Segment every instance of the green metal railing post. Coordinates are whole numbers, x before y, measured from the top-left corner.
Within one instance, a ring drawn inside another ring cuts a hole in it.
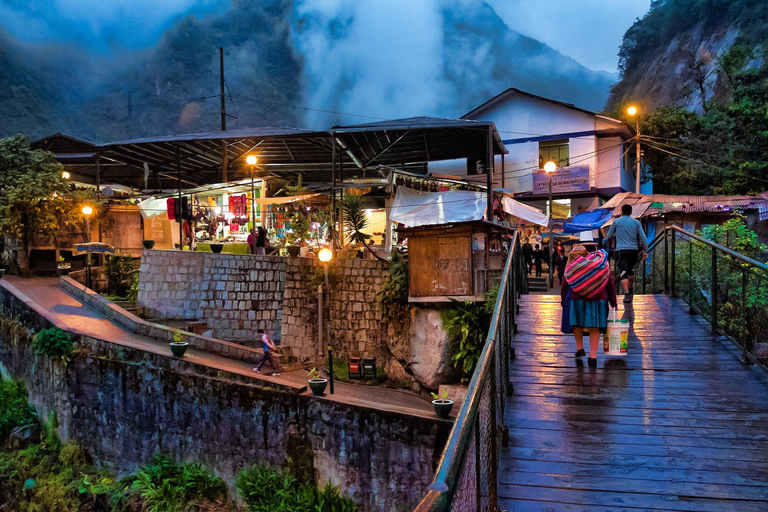
[[[689,298],[688,302],[689,306],[689,313],[693,315],[693,277],[692,258],[692,254],[693,240],[689,240],[689,260],[688,264],[689,278]]]
[[[670,290],[670,294],[673,298],[675,296],[676,274],[676,233],[673,231],[670,232],[671,238],[671,252],[670,250],[671,261]]]
[[[717,334],[717,258],[717,249],[713,244],[711,254],[711,283],[710,287],[711,303],[711,330],[712,334]]]
[[[669,266],[668,243],[668,237],[670,232],[668,230],[664,236],[663,242],[664,242],[663,248],[664,252],[664,270],[663,293],[669,293]]]
[[[746,289],[748,282],[746,271],[746,269],[742,268],[742,322],[741,320],[742,334],[740,344],[746,348],[747,333],[746,332],[747,321],[746,298]],[[754,354],[754,346],[752,349],[753,356]]]

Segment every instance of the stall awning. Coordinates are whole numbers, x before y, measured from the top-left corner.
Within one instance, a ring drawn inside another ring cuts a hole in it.
[[[486,206],[486,194],[482,192],[464,191],[423,192],[399,186],[390,213],[390,220],[411,227],[483,220]]]
[[[574,233],[591,230],[598,229],[611,219],[613,209],[599,208],[591,211],[584,212],[574,215],[572,222],[564,224],[564,233]]]
[[[548,226],[549,220],[547,216],[537,209],[515,200],[507,196],[505,196],[502,201],[502,205],[505,212],[525,221],[545,227]]]
[[[147,219],[161,215],[167,212],[167,198],[159,199],[152,196],[138,203],[138,208],[143,219]]]
[[[323,194],[315,193],[317,194],[308,194],[296,196],[275,197],[271,198],[256,198],[255,201],[261,205],[266,205],[287,204],[299,201],[315,198]]]

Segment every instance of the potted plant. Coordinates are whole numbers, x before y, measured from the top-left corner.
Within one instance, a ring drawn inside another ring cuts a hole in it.
[[[212,252],[217,254],[222,252],[224,244],[222,243],[213,243],[213,242],[209,244]]]
[[[173,337],[173,341],[169,344],[173,355],[180,358],[183,357],[189,345],[188,342],[183,341],[183,337],[181,332],[176,332]]]
[[[443,391],[443,398],[440,398],[437,393],[431,393],[433,398],[432,402],[435,412],[438,417],[446,419],[449,418],[451,412],[454,404],[452,400],[447,399],[447,391]]]
[[[148,249],[153,249],[153,248],[155,244],[155,240],[143,240],[142,243],[144,248],[150,250]]]
[[[57,266],[58,272],[60,276],[66,275],[70,272],[71,268],[71,263],[66,261],[63,256],[58,258]]]
[[[316,368],[312,368],[308,373],[308,384],[314,394],[318,396],[322,396],[326,388],[328,381],[327,379],[321,377],[319,373]]]

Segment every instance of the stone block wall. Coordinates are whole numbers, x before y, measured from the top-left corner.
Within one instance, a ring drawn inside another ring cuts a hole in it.
[[[138,304],[144,308],[148,317],[160,319],[198,319],[206,322],[216,338],[235,340],[249,346],[260,346],[256,330],[263,329],[276,340],[281,340],[282,302],[285,277],[285,259],[277,257],[264,257],[184,251],[149,250],[144,252],[141,263]]]
[[[289,258],[158,250],[145,251],[142,258],[138,302],[153,319],[199,319],[206,322],[214,337],[258,346],[256,329],[263,329],[283,345],[289,346],[300,361],[317,359],[319,345],[317,329],[317,292],[310,287],[315,275],[320,276],[317,260],[310,258]],[[383,358],[387,356],[386,337],[387,327],[379,312],[376,296],[388,266],[384,262],[342,258],[333,263],[330,303],[331,338],[337,353]]]
[[[8,339],[0,335],[0,361],[13,378],[25,381],[32,401],[43,419],[55,410],[60,424],[59,433],[64,440],[75,439],[93,457],[96,464],[123,476],[152,461],[153,454],[162,451],[181,461],[200,461],[226,480],[234,494],[234,479],[238,471],[256,462],[280,466],[301,465],[320,485],[329,481],[341,487],[343,493],[359,501],[362,511],[390,512],[413,509],[429,485],[452,424],[429,415],[407,415],[383,407],[375,410],[317,397],[250,385],[236,375],[221,371],[193,372],[189,362],[83,337],[72,360],[66,366],[57,358],[35,355],[27,339]],[[0,287],[0,303],[33,330],[48,324],[35,310]]]

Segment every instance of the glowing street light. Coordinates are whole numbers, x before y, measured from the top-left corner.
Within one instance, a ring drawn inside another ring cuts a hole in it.
[[[641,157],[640,138],[639,115],[637,115],[639,111],[637,107],[633,106],[629,106],[627,110],[627,114],[632,117],[636,116],[636,144],[636,193],[640,194],[641,170]]]
[[[62,178],[66,180],[69,180],[71,176],[69,172],[65,171],[63,171],[62,174]]]
[[[328,348],[328,358],[330,371],[329,375],[330,393],[334,394],[334,383],[332,366],[333,356],[332,349],[330,345],[330,309],[326,314],[326,310],[329,303],[330,295],[328,272],[328,263],[333,259],[334,255],[333,250],[326,248],[321,248],[317,255],[318,260],[323,264],[324,274],[325,288],[319,287],[322,292],[318,296],[319,303],[318,304],[318,324],[319,340],[318,355],[322,356],[323,350],[323,345],[322,341],[323,333],[323,324],[327,317],[325,337],[326,335],[326,345]]]
[[[254,155],[248,155],[246,158],[246,163],[249,165],[255,165],[258,161],[257,157]]]
[[[549,161],[544,164],[544,169],[547,173],[548,177],[549,205],[549,238],[548,242],[549,256],[548,263],[549,283],[549,287],[553,288],[553,247],[552,224],[553,205],[552,188],[552,174],[557,170],[557,165],[554,161]]]
[[[87,205],[86,205],[82,207],[82,210],[81,210],[84,215],[89,216],[93,213],[93,209],[91,206]]]
[[[333,257],[333,251],[327,248],[322,248],[318,253],[318,260],[323,263],[327,263],[331,261]]]

